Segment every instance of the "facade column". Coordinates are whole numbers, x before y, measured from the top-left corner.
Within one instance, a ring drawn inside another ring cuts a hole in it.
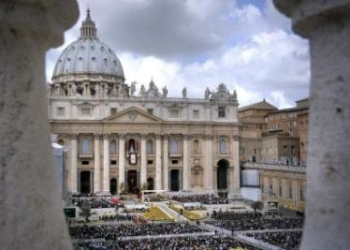
[[[119,172],[118,173],[119,177],[119,181],[118,182],[120,187],[123,183],[125,189],[126,182],[125,184],[125,136],[124,134],[120,134],[119,137],[119,163],[118,168]],[[123,191],[119,186],[118,191],[118,193],[119,195],[121,191]]]
[[[72,135],[71,138],[71,159],[70,157],[71,162],[70,181],[70,189],[73,194],[79,193],[78,192],[77,186],[78,182],[78,177],[77,179],[78,173],[77,167],[78,155],[77,136],[78,135]]]
[[[168,164],[169,163],[168,148],[169,148],[168,141],[169,138],[168,135],[163,135],[163,171],[163,189],[168,190],[169,190],[169,181]]]
[[[230,177],[230,196],[233,198],[239,196],[241,196],[240,189],[240,169],[239,150],[239,136],[236,136],[236,135],[232,137],[232,156],[233,156],[232,160],[233,164],[233,170],[230,171],[231,176]],[[232,183],[231,181],[232,179]]]
[[[190,178],[189,163],[189,156],[188,158],[189,150],[189,139],[188,135],[183,135],[183,190],[187,191],[188,190],[190,189],[190,185],[189,187],[190,182]]]
[[[0,1],[0,86],[1,90],[0,95],[0,191],[0,223],[1,227],[0,240],[1,249],[72,249],[62,209],[61,197],[58,191],[57,182],[50,139],[50,129],[48,118],[45,77],[45,52],[52,47],[57,47],[63,43],[63,32],[74,24],[79,15],[76,1],[70,0],[57,1],[49,0],[14,0],[10,1]]]
[[[214,192],[214,188],[213,184],[214,176],[213,156],[212,143],[213,145],[213,136],[211,135],[206,135],[204,136],[205,140],[205,162],[204,169],[205,185],[205,189],[207,193],[212,193]]]
[[[146,143],[146,135],[142,134],[141,137],[141,167],[140,180],[141,188],[142,188],[146,185],[147,187],[147,160]]]
[[[109,146],[109,136],[108,134],[104,134],[103,137],[103,192],[105,193],[109,193],[110,191],[109,175],[110,165]]]
[[[156,170],[155,183],[155,188],[156,190],[160,190],[162,188],[161,181],[162,177],[161,164],[161,137],[160,135],[156,135],[156,156],[155,160],[156,166],[155,165]]]
[[[346,208],[350,203],[350,197],[349,193],[350,187],[350,156],[349,152],[350,144],[350,61],[349,48],[350,18],[349,13],[350,1],[338,0],[319,1],[303,0],[296,1],[284,0],[275,1],[276,7],[285,14],[292,17],[293,30],[300,35],[310,40],[311,78],[307,167],[306,217],[301,246],[300,250],[333,249],[345,250],[349,249],[350,243],[349,233],[350,229],[350,216]]]
[[[94,193],[100,192],[101,191],[100,184],[100,145],[100,136],[99,134],[95,134],[94,137]]]

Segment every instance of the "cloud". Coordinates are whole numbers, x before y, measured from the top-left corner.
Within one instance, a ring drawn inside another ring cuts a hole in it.
[[[205,88],[216,89],[219,83],[224,82],[231,92],[236,89],[241,107],[264,99],[279,107],[287,107],[293,105],[294,101],[306,97],[308,93],[310,76],[309,55],[307,41],[293,34],[290,28],[290,21],[279,13],[269,0],[260,6],[249,4],[243,4],[237,5],[233,0],[210,0],[206,1],[198,0],[188,0],[184,1],[172,0],[163,1],[151,0],[101,0],[89,2],[92,16],[98,28],[98,36],[117,52],[123,66],[127,82],[138,81],[137,89],[143,84],[147,87],[152,77],[159,88],[167,85],[169,96],[180,97],[183,88],[187,86],[189,98],[203,98]],[[47,76],[52,71],[55,61],[63,48],[78,37],[81,22],[85,17],[87,1],[83,0],[80,4],[81,14],[79,23],[71,30],[66,33],[66,44],[57,50],[51,50],[47,56]]]

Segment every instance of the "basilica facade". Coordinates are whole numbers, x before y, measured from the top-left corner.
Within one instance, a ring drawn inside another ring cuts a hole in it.
[[[174,99],[164,86],[160,91],[153,80],[136,90],[136,83],[126,84],[122,65],[115,53],[98,38],[96,27],[88,11],[86,19],[82,24],[80,37],[63,51],[57,61],[52,78],[48,88],[49,114],[52,133],[57,135],[57,142],[68,149],[65,179],[68,190],[73,193],[106,193],[119,194],[124,191],[131,192],[141,189],[179,191],[191,191],[222,194],[232,197],[240,194],[239,137],[239,125],[237,113],[238,102],[236,92],[230,92],[222,82],[215,90],[203,89],[203,99],[188,98],[186,87],[182,91],[182,97]]]

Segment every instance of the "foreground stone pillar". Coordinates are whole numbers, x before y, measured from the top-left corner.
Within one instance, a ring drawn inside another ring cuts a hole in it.
[[[350,0],[333,0],[323,1],[301,0],[297,1],[283,0],[275,0],[276,7],[285,14],[292,18],[294,31],[300,35],[309,39],[310,43],[312,83],[310,97],[310,108],[307,169],[306,219],[301,249],[307,250],[326,249],[335,249],[342,250],[349,249],[350,241],[349,233],[350,229],[350,215],[347,209],[350,202],[350,156],[349,152],[350,146],[350,47],[349,39],[350,35]]]
[[[45,53],[51,46],[59,46],[63,41],[63,32],[77,20],[78,15],[77,4],[72,0],[9,0],[0,2],[0,147],[0,249],[72,249],[63,215],[53,161],[53,153],[50,143],[44,67],[45,63]]]

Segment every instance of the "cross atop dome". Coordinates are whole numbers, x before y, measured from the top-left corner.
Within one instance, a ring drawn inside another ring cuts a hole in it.
[[[90,14],[90,10],[88,7],[87,12],[87,14],[86,19],[82,22],[81,31],[81,38],[89,38],[96,39],[97,37],[97,30],[95,24],[95,23],[91,18]]]

